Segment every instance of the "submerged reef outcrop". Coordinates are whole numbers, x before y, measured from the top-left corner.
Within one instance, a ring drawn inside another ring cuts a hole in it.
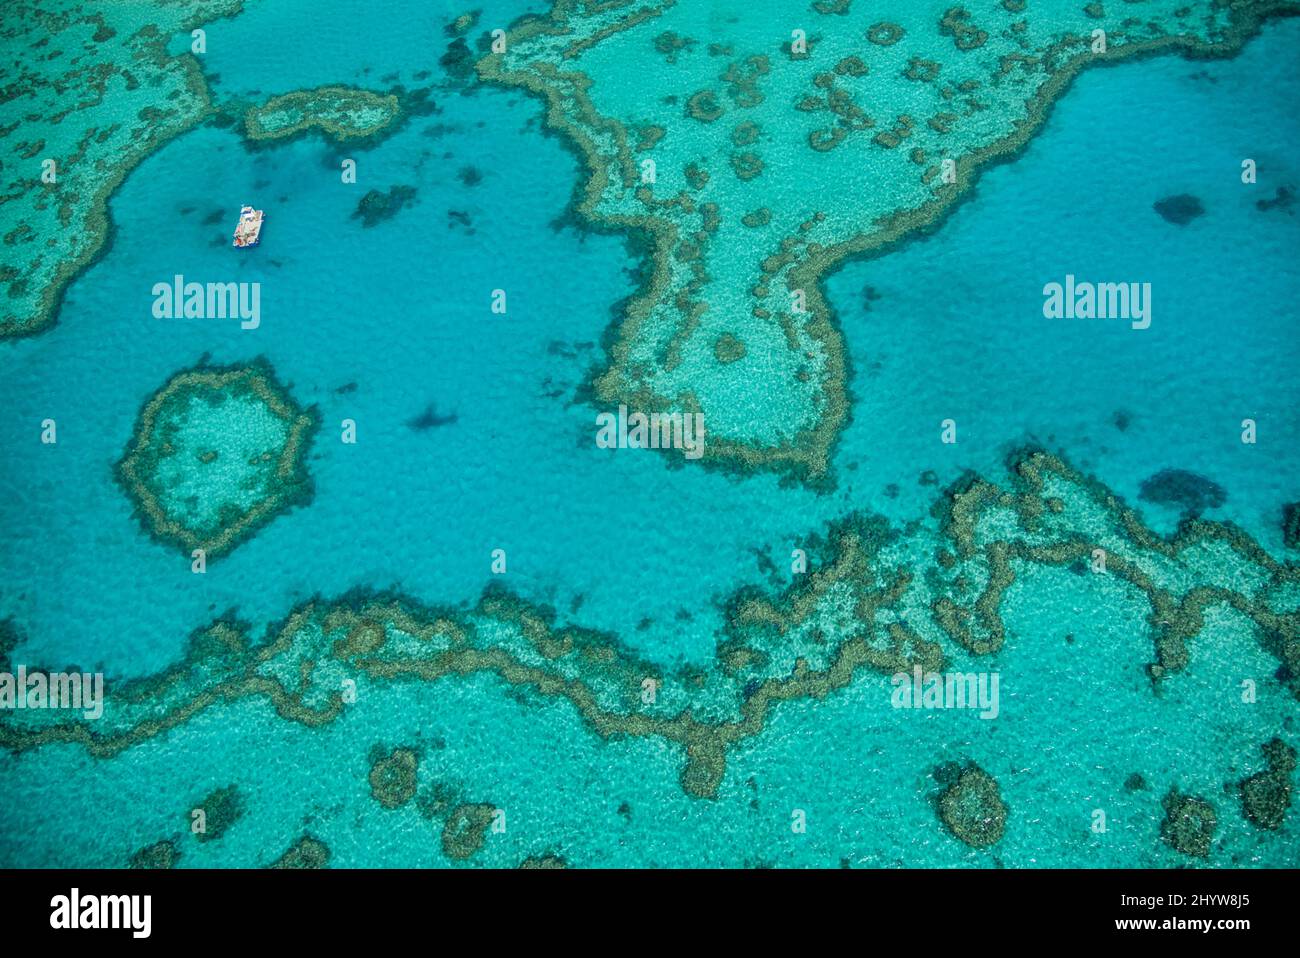
[[[945,787],[938,800],[938,813],[941,821],[955,837],[973,848],[985,848],[998,842],[1003,836],[1008,811],[996,780],[976,764],[949,763],[935,770],[934,779]]]
[[[1178,194],[1161,199],[1153,204],[1154,209],[1165,221],[1178,226],[1184,226],[1205,213],[1204,206],[1198,197],[1190,194]]]
[[[442,849],[449,859],[460,861],[468,859],[483,847],[488,829],[492,823],[496,810],[495,806],[487,803],[463,803],[453,808],[448,816],[441,835]]]
[[[1168,792],[1162,802],[1166,815],[1161,827],[1161,835],[1165,842],[1185,855],[1204,858],[1208,857],[1217,825],[1217,815],[1212,805],[1203,799],[1183,794],[1175,787]]]
[[[352,217],[361,219],[363,228],[371,228],[393,217],[405,206],[414,201],[417,194],[417,188],[409,185],[398,184],[385,191],[374,189],[367,191],[358,203]]]
[[[324,842],[310,835],[303,835],[275,862],[267,867],[277,869],[321,869],[329,867],[331,856],[331,850]]]
[[[176,374],[144,403],[125,455],[117,467],[117,477],[149,532],[159,541],[178,545],[188,552],[202,549],[208,559],[231,550],[285,509],[310,501],[313,487],[306,469],[306,456],[318,422],[314,409],[301,409],[277,381],[269,364],[259,361],[248,365],[224,367],[201,366]]]
[[[1267,763],[1267,769],[1242,780],[1239,784],[1244,816],[1260,829],[1273,830],[1281,827],[1292,802],[1292,789],[1291,780],[1297,764],[1296,750],[1279,738],[1274,738],[1260,747]]]
[[[543,855],[528,856],[519,864],[518,869],[535,870],[552,870],[568,868],[568,864],[564,858],[551,852]]]
[[[170,869],[176,867],[181,855],[177,843],[174,839],[165,839],[144,847],[135,852],[129,860],[128,867],[135,869]]]
[[[0,670],[8,671],[11,663],[11,655],[19,643],[20,635],[17,627],[11,618],[0,619]]]
[[[213,791],[187,813],[187,824],[198,841],[205,842],[218,840],[245,815],[245,802],[238,786],[233,784]],[[196,827],[197,822],[203,823],[201,828]]]
[[[629,0],[617,3],[556,3],[544,14],[519,18],[499,45],[482,45],[476,68],[481,80],[527,91],[545,102],[545,123],[572,143],[587,167],[573,206],[577,216],[599,229],[629,232],[646,258],[642,282],[608,337],[607,361],[594,373],[589,394],[599,405],[626,405],[644,412],[700,412],[708,425],[704,464],[740,472],[775,470],[822,488],[831,482],[829,453],[848,416],[845,343],[822,289],[823,277],[849,258],[881,255],[915,234],[936,229],[987,166],[1013,158],[1028,143],[1077,74],[1090,66],[1167,52],[1197,57],[1231,55],[1271,15],[1297,12],[1289,3],[1148,0],[1138,16],[1081,4],[1040,14],[1023,2],[947,8],[939,17],[927,4],[899,7],[886,22],[870,4],[825,3],[774,24],[762,42],[709,43],[691,4]],[[638,77],[639,96],[627,97],[619,44],[656,49],[655,67]],[[744,357],[714,348],[728,332],[748,348]],[[737,402],[760,376],[762,401]],[[728,7],[738,18],[754,15],[740,3]],[[1105,30],[1105,48],[1094,44],[1095,29]]]
[[[1283,509],[1283,540],[1286,547],[1292,549],[1300,549],[1300,502],[1287,504]]]
[[[379,746],[371,758],[372,763],[369,779],[372,795],[383,806],[390,809],[400,807],[415,797],[417,788],[418,752],[408,748],[397,748],[386,754]]]
[[[1164,469],[1145,480],[1140,487],[1139,496],[1142,500],[1180,508],[1188,515],[1198,516],[1207,509],[1220,508],[1226,501],[1227,495],[1223,487],[1211,480],[1196,473],[1180,469]]]

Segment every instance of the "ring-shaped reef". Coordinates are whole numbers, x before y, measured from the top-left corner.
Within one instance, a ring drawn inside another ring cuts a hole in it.
[[[301,409],[278,382],[269,364],[261,360],[245,365],[222,367],[201,366],[177,373],[144,403],[124,457],[117,466],[117,477],[148,532],[158,541],[179,546],[188,553],[202,549],[207,559],[229,552],[284,510],[310,502],[314,489],[305,461],[319,420],[314,409]]]

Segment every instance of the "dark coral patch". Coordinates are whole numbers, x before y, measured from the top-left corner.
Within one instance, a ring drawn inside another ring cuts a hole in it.
[[[1273,198],[1257,200],[1255,205],[1258,210],[1262,212],[1278,209],[1290,213],[1295,201],[1295,191],[1286,186],[1279,186],[1275,191]]]
[[[1175,225],[1184,226],[1205,213],[1202,202],[1196,196],[1189,194],[1177,194],[1162,199],[1153,204],[1153,209],[1166,221]]]
[[[762,158],[756,153],[752,151],[743,151],[732,155],[730,159],[733,171],[740,180],[749,180],[761,175],[764,165]]]
[[[363,228],[371,228],[395,216],[403,207],[412,202],[417,194],[417,188],[407,185],[395,185],[386,192],[376,189],[369,190],[361,199],[351,218],[361,218]]]
[[[1283,510],[1283,533],[1284,543],[1287,548],[1300,548],[1300,502],[1286,504]]]
[[[194,809],[203,811],[203,829],[194,833],[196,839],[202,842],[218,840],[237,822],[243,817],[245,810],[243,798],[236,784],[213,791]],[[191,816],[191,824],[196,820]]]
[[[938,62],[918,57],[914,57],[909,60],[908,66],[904,71],[904,75],[907,79],[922,82],[931,82],[938,76],[941,66]]]
[[[1223,506],[1227,498],[1227,494],[1223,487],[1203,476],[1186,470],[1176,469],[1164,469],[1150,477],[1142,483],[1139,494],[1142,500],[1168,506],[1179,507],[1188,515],[1197,516],[1206,510]]]
[[[702,90],[690,96],[686,106],[686,114],[690,117],[704,123],[714,122],[722,116],[724,111],[715,92],[711,90]]]
[[[518,867],[522,869],[532,869],[543,870],[566,869],[568,865],[567,861],[561,856],[551,853],[531,856],[524,859]]]
[[[487,830],[491,824],[496,811],[494,805],[483,803],[465,803],[453,808],[443,828],[441,840],[444,853],[453,860],[465,860],[480,850],[484,843]]]
[[[368,777],[372,795],[383,807],[391,809],[399,807],[414,798],[417,788],[418,755],[414,750],[407,748],[397,748],[385,755],[382,748],[377,748],[371,757],[372,766]]]
[[[653,44],[655,51],[665,57],[667,63],[671,65],[676,63],[679,55],[683,52],[689,52],[698,43],[693,38],[683,37],[671,31],[665,31],[654,38]]]
[[[906,32],[902,26],[888,22],[881,22],[871,26],[867,32],[867,38],[871,43],[884,46],[892,45],[900,40]]]
[[[724,334],[715,341],[714,348],[714,354],[718,362],[725,364],[737,361],[745,357],[747,350],[743,342],[729,332]]]
[[[983,848],[993,845],[1001,839],[1004,833],[1008,808],[1003,801],[996,780],[972,761],[963,767],[955,763],[947,763],[934,771],[935,780],[946,787],[939,799],[939,818],[955,837],[973,848]]]
[[[869,72],[869,67],[860,57],[850,55],[843,58],[833,67],[833,72],[838,76],[859,77],[866,76]]]
[[[141,848],[133,854],[129,862],[129,867],[135,869],[169,869],[174,868],[181,854],[174,840],[166,839]]]
[[[1162,837],[1167,844],[1184,854],[1195,857],[1208,857],[1217,823],[1217,816],[1212,806],[1201,798],[1181,794],[1175,786],[1162,801],[1166,816],[1161,828]]]
[[[304,835],[293,845],[274,863],[269,867],[275,869],[320,869],[327,868],[331,857],[331,851],[325,843],[309,835]]]
[[[11,657],[14,650],[18,646],[20,635],[17,627],[11,618],[0,619],[0,671],[10,671]]]
[[[988,33],[969,22],[970,14],[965,8],[955,7],[946,11],[939,24],[939,32],[944,35],[952,36],[958,49],[968,51],[982,46],[987,41]]]
[[[1261,747],[1267,763],[1267,769],[1243,779],[1239,784],[1244,816],[1260,829],[1273,830],[1280,828],[1291,804],[1292,794],[1291,778],[1296,766],[1296,751],[1279,738],[1274,738]]]

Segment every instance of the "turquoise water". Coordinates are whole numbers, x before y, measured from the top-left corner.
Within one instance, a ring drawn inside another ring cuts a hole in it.
[[[726,595],[764,579],[755,552],[785,553],[811,531],[854,508],[872,509],[902,524],[925,515],[937,491],[917,480],[930,469],[943,485],[969,467],[996,476],[1008,451],[1031,440],[1058,450],[1135,505],[1142,481],[1165,466],[1195,470],[1224,486],[1228,500],[1209,516],[1235,522],[1281,557],[1281,506],[1295,499],[1300,427],[1294,320],[1300,217],[1254,203],[1300,181],[1298,21],[1271,24],[1232,61],[1201,63],[1166,57],[1084,73],[1019,159],[989,171],[936,235],[837,271],[826,284],[852,360],[852,420],[834,451],[835,490],[821,495],[766,474],[740,479],[593,446],[593,409],[577,395],[638,266],[620,237],[587,232],[565,216],[581,164],[559,139],[541,134],[539,103],[511,90],[447,86],[434,93],[440,109],[357,156],[359,184],[338,183],[339,150],[314,137],[251,153],[234,132],[205,125],[175,140],[137,167],[112,199],[113,247],[71,286],[54,330],[2,346],[0,609],[26,636],[15,661],[76,664],[115,676],[148,676],[181,658],[188,634],[230,608],[261,627],[310,596],[392,586],[429,603],[470,606],[490,580],[490,551],[507,549],[509,587],[666,664],[711,662]],[[262,701],[214,707],[172,732],[104,761],[66,745],[0,757],[0,864],[121,866],[138,847],[182,831],[195,799],[237,780],[248,812],[219,842],[185,843],[182,865],[265,865],[306,829],[330,845],[336,865],[442,865],[438,833],[412,808],[381,810],[366,783],[372,744],[422,743],[421,784],[442,780],[507,810],[509,825],[473,861],[502,867],[553,849],[574,865],[1181,865],[1187,860],[1159,841],[1160,797],[1171,783],[1219,801],[1217,864],[1293,865],[1300,842],[1293,814],[1277,835],[1252,829],[1221,785],[1259,768],[1258,744],[1279,733],[1294,743],[1295,703],[1276,682],[1250,707],[1236,697],[1238,679],[1277,668],[1231,615],[1212,617],[1187,669],[1154,694],[1141,669],[1151,657],[1143,607],[1125,595],[1092,596],[1068,570],[1022,576],[1002,605],[1009,641],[990,663],[1004,675],[1003,718],[988,724],[967,713],[896,713],[886,677],[866,673],[841,694],[779,707],[765,732],[735,747],[717,800],[689,799],[679,787],[680,751],[656,739],[603,742],[563,703],[513,697],[488,678],[367,688],[365,706],[318,730],[280,721]],[[317,405],[323,424],[309,462],[316,500],[282,516],[199,577],[182,554],[145,536],[112,475],[145,397],[203,355],[222,365],[266,356],[299,403]],[[445,45],[440,25],[460,10],[426,11],[427,34],[387,21],[357,43],[357,3],[275,4],[209,26],[208,69],[217,101],[395,74],[411,87]],[[954,842],[933,814],[931,768],[969,757],[998,778],[1011,813],[1003,842],[983,853]],[[1042,319],[1042,285],[1066,276],[1152,282],[1152,328]],[[153,319],[149,290],[174,275],[262,282],[262,325]],[[258,255],[233,259],[225,240],[231,208],[255,200],[268,223]],[[416,203],[370,230],[351,217],[362,192],[413,184]],[[1158,217],[1151,204],[1177,192],[1198,195],[1207,212],[1182,228]],[[483,14],[485,29],[541,4],[499,4]],[[431,405],[456,421],[423,432],[408,425]],[[1141,503],[1151,525],[1172,530],[1177,513]],[[43,418],[59,421],[57,447],[34,441]],[[1258,159],[1259,183],[1240,183],[1241,158]],[[1089,832],[1091,809],[1108,809],[1108,834]],[[1130,795],[1122,782],[1140,768],[1152,787]],[[1241,419],[1259,422],[1259,443],[1240,443]],[[488,309],[496,287],[510,294],[505,317]],[[338,441],[341,420],[357,421],[357,445]],[[790,832],[791,809],[807,811],[808,834]],[[957,420],[957,445],[938,441],[945,418]],[[457,174],[471,165],[483,175],[472,187]],[[293,30],[310,6],[312,30]]]

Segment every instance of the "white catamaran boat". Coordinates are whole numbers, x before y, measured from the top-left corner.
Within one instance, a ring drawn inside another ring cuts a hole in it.
[[[257,210],[250,206],[245,205],[241,208],[240,217],[234,232],[233,246],[237,248],[253,247],[259,244],[260,232],[264,218],[264,211]]]

